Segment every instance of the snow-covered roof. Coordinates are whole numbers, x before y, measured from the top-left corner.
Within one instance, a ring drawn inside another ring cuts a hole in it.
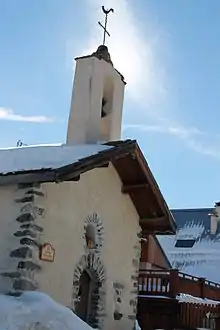
[[[74,145],[73,146],[65,145],[59,144],[61,145],[46,145],[28,146],[24,146],[16,148],[10,148],[0,149],[0,174],[14,173],[16,172],[25,171],[47,169],[59,168],[76,162],[82,159],[96,154],[102,151],[112,148],[111,146],[96,144]]]
[[[92,330],[92,328],[80,319],[68,308],[60,305],[54,301],[48,296],[45,294],[37,292],[25,292],[19,297],[15,297],[3,295],[0,295],[0,330],[38,330]]]
[[[189,294],[181,293],[177,295],[176,298],[179,302],[192,303],[196,304],[209,305],[216,305],[220,304],[220,301],[213,300],[211,299],[195,297]],[[172,300],[173,298],[165,296],[151,295],[139,295],[139,297],[143,297],[148,298],[157,299]]]
[[[193,303],[195,304],[216,305],[220,304],[220,302],[210,299],[205,298],[203,299],[198,297],[194,297],[194,296],[187,294],[181,293],[177,296],[176,297],[179,302]]]
[[[137,183],[142,182],[143,188],[137,189],[132,195],[132,200],[140,218],[145,219],[152,218],[156,213],[165,215],[163,223],[155,221],[155,230],[159,233],[167,233],[172,234],[175,230],[175,223],[173,218],[147,163],[145,158],[135,140],[126,140],[122,141],[112,141],[105,144],[65,145],[53,145],[25,146],[20,148],[0,149],[0,185],[19,184],[29,184],[35,182],[43,183],[48,182],[54,182],[75,181],[80,179],[81,174],[96,168],[103,167],[112,162],[123,183],[132,182]],[[153,205],[149,206],[145,201],[149,193],[152,195]]]
[[[215,282],[220,283],[220,275],[219,271],[220,265],[220,229],[218,225],[216,233],[212,234],[211,231],[211,222],[209,214],[214,211],[212,208],[202,208],[204,209],[181,210],[171,210],[177,225],[177,231],[175,236],[158,236],[158,239],[168,258],[173,268],[177,268],[183,272],[200,277],[204,277],[209,280]],[[193,242],[192,247],[175,247],[177,240],[182,241],[187,240]]]

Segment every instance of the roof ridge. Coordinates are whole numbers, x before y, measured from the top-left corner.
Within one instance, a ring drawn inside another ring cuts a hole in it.
[[[203,211],[207,210],[214,209],[214,207],[201,207],[196,208],[174,208],[176,209],[171,208],[170,210],[171,212],[175,211],[173,212],[180,211],[187,211],[185,212],[191,211],[189,212],[196,211],[200,211],[205,210]]]

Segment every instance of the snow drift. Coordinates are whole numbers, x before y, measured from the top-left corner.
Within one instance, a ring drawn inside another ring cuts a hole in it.
[[[25,292],[19,297],[15,297],[3,295],[0,295],[0,330],[90,330],[93,329],[80,319],[68,308],[58,304],[45,294],[37,292]]]

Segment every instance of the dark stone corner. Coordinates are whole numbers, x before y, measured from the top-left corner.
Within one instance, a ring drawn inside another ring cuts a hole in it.
[[[114,312],[114,320],[118,321],[122,319],[123,315],[123,314],[118,312]]]
[[[18,279],[14,281],[13,286],[14,290],[23,291],[33,291],[37,290],[37,286],[32,282],[26,279]]]
[[[21,247],[17,249],[10,252],[10,257],[21,258],[25,259],[26,258],[32,258],[33,252],[32,254],[32,249],[30,247],[26,246],[27,247]]]

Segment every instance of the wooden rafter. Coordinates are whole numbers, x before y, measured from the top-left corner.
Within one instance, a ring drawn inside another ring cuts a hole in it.
[[[121,189],[122,193],[126,194],[129,193],[134,190],[139,189],[145,188],[149,188],[149,184],[147,183],[142,183],[140,184],[132,184],[126,185],[128,184],[123,184]]]
[[[167,220],[166,216],[162,216],[160,217],[150,218],[144,219],[140,219],[139,223],[140,223],[141,226],[146,226],[144,227],[151,226],[155,226],[155,224],[160,225],[164,225],[165,221]]]

